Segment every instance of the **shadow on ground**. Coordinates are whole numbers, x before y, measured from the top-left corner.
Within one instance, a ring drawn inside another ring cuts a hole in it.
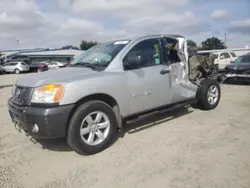
[[[192,109],[187,107],[182,107],[184,108],[175,109],[170,111],[168,110],[164,110],[151,113],[126,122],[126,124],[124,124],[124,128],[123,131],[118,134],[118,136],[113,143],[114,145],[118,139],[119,141],[119,138],[123,138],[126,134],[134,134],[143,130],[151,128],[158,125],[159,124],[170,121],[176,118],[192,113],[193,111]],[[53,139],[49,140],[38,140],[37,142],[41,144],[43,148],[43,149],[47,149],[53,151],[65,152],[72,151],[72,150],[68,145],[66,141],[66,139]]]
[[[194,111],[187,107],[182,107],[184,108],[181,108],[169,111],[167,110],[160,111],[145,115],[131,121],[129,121],[124,125],[124,129],[121,134],[121,138],[122,137],[127,133],[128,134],[134,134],[143,130],[151,128],[165,122],[167,122],[185,115],[189,114],[193,112]]]
[[[38,143],[41,144],[43,149],[47,149],[52,151],[67,152],[72,151],[72,150],[68,145],[66,141],[66,139],[62,138],[58,139],[54,139],[42,140],[37,140]]]
[[[222,83],[225,85],[234,85],[245,86],[249,86],[250,84],[250,78],[249,80],[243,81],[231,80],[227,80]]]

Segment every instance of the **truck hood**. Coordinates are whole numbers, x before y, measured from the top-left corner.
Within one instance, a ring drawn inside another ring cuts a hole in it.
[[[229,64],[225,67],[228,69],[235,70],[245,70],[250,69],[250,62],[248,63],[235,63]]]
[[[100,72],[94,71],[93,70],[89,68],[79,67],[65,67],[67,68],[54,69],[39,73],[35,73],[31,75],[22,77],[22,78],[17,81],[16,85],[28,87],[38,87],[46,84],[55,83],[66,83],[79,80],[82,79],[86,79],[90,77],[96,76],[96,74],[100,74]]]

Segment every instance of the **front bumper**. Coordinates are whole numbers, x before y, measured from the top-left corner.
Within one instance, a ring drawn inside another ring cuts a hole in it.
[[[225,76],[225,80],[230,81],[234,81],[245,82],[249,82],[250,80],[250,74],[242,74],[230,73],[226,73]]]
[[[235,77],[242,78],[249,78],[250,80],[250,74],[236,74],[232,73],[228,73],[224,75],[229,78]]]
[[[8,101],[8,107],[11,118],[14,124],[18,125],[18,127],[27,133],[27,134],[36,139],[43,139],[58,138],[65,137],[67,128],[68,120],[70,114],[72,109],[73,109],[74,105],[69,105],[54,107],[21,107],[16,105],[12,103],[11,98]],[[34,126],[38,126],[37,127],[34,130]]]

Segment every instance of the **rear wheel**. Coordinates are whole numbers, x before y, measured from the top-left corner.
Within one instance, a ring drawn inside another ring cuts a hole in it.
[[[14,73],[15,71],[15,74],[20,74],[20,70],[19,69],[15,69]]]
[[[93,154],[101,152],[105,149],[111,144],[115,137],[117,133],[117,124],[116,117],[111,107],[105,103],[101,101],[90,101],[78,107],[71,119],[69,125],[67,139],[69,146],[76,152],[80,154]]]
[[[198,101],[198,105],[201,109],[206,110],[211,110],[215,108],[216,108],[219,103],[221,94],[221,91],[220,86],[218,82],[212,79],[206,79],[201,82],[201,86],[198,90],[197,95]]]

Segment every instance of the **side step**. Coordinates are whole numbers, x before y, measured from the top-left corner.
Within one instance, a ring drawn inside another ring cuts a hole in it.
[[[157,108],[153,109],[143,112],[135,114],[132,115],[125,118],[124,117],[124,121],[130,121],[134,119],[136,119],[143,116],[148,115],[152,113],[163,111],[166,112],[172,111],[186,106],[189,106],[196,103],[197,101],[196,97],[195,99],[187,100],[182,102],[176,103],[169,105],[164,106]]]

